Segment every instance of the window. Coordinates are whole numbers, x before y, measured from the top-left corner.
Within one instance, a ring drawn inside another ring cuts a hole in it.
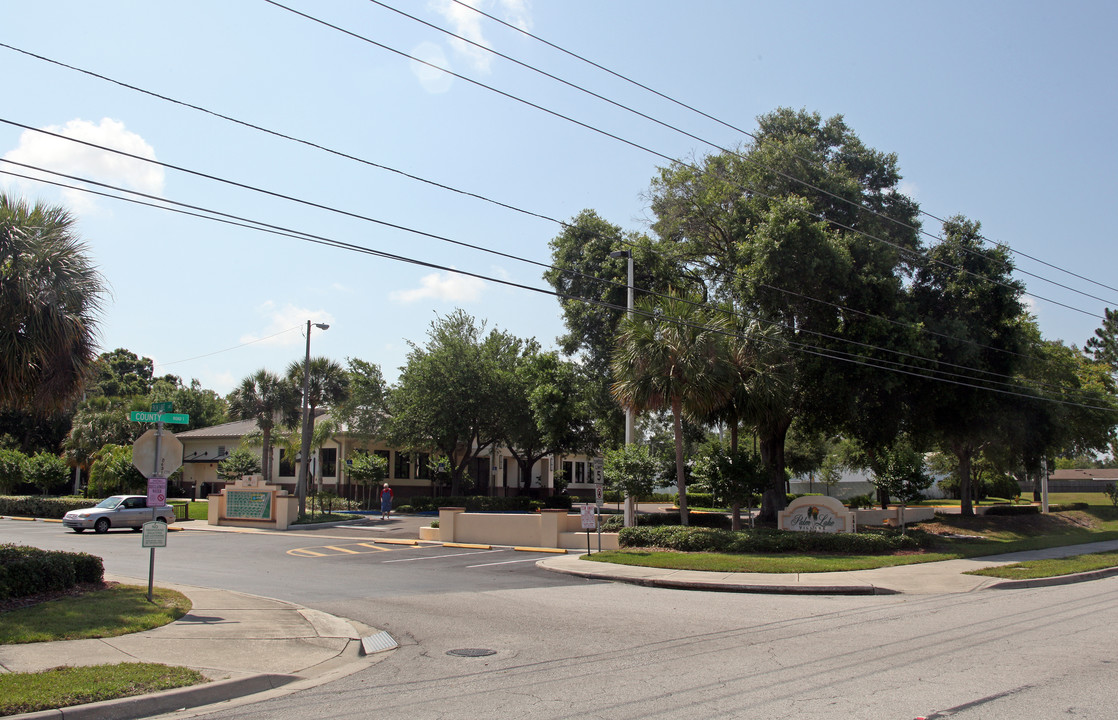
[[[279,458],[279,477],[295,477],[295,466],[285,449],[281,448]]]
[[[226,447],[224,446],[220,446],[220,444],[217,448],[217,456],[218,458],[222,458],[226,453]]]
[[[430,470],[428,466],[430,461],[430,455],[427,453],[416,453],[416,466],[415,470],[417,479],[430,480]]]
[[[562,465],[563,467],[564,478],[569,482],[574,483],[587,483],[586,464],[584,461],[564,461]]]
[[[395,454],[395,462],[393,468],[393,478],[400,479],[410,479],[410,457],[408,453],[396,451]]]
[[[337,474],[337,448],[321,448],[319,453],[322,470],[322,477],[335,477]]]
[[[392,468],[391,462],[390,451],[386,450],[375,450],[371,452],[375,456],[382,457],[386,463],[384,465],[386,476],[389,474]]]

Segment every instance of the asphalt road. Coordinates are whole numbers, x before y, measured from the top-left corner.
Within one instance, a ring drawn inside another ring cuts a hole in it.
[[[568,578],[542,572],[523,553],[404,548],[364,553],[352,531],[256,535],[185,532],[171,536],[172,547],[157,552],[156,579],[210,585],[280,597],[388,630],[402,646],[367,671],[298,694],[206,714],[209,719],[318,718],[803,718],[1113,718],[1113,678],[1118,665],[1118,578],[1047,588],[931,596],[820,597],[728,594],[656,589]],[[0,521],[0,540],[102,553],[111,572],[138,575],[148,559],[136,534],[72,535],[54,526]],[[467,658],[448,652],[467,649],[494,651],[491,655]]]

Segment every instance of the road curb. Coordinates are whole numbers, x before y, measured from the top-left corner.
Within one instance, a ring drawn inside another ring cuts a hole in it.
[[[545,561],[540,561],[537,566],[553,572],[591,579],[612,581],[657,588],[765,594],[852,595],[887,595],[902,594],[897,590],[871,585],[781,585],[726,583],[711,581],[698,581],[676,580],[665,578],[653,578],[629,577],[594,571],[588,571],[549,566]]]
[[[223,680],[155,693],[37,712],[8,716],[9,720],[125,720],[144,717],[217,703],[278,688],[302,678],[296,675],[274,674],[258,674],[239,678]]]
[[[1004,589],[1019,589],[1057,586],[1101,579],[1118,575],[1118,567],[1110,567],[1097,570],[1045,578],[1038,578],[1018,580],[1010,580],[999,582],[986,586],[985,590]]]

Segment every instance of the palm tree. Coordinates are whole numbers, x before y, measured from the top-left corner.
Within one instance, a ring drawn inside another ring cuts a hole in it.
[[[62,206],[33,205],[0,192],[0,408],[10,410],[28,409],[40,413],[64,407],[81,392],[86,372],[96,359],[96,326],[105,290],[103,277],[90,262],[76,232],[74,218]]]
[[[686,489],[684,469],[682,418],[684,411],[693,416],[705,415],[720,405],[728,390],[729,373],[725,361],[724,343],[730,328],[722,314],[707,312],[698,298],[673,295],[668,297],[642,298],[635,306],[634,313],[621,323],[611,364],[615,381],[611,388],[612,395],[625,407],[637,413],[652,409],[671,409],[675,444],[677,485],[682,525],[688,525]]]
[[[315,414],[317,408],[322,405],[336,405],[345,401],[349,394],[349,375],[340,364],[325,357],[310,358],[309,376],[304,375],[305,361],[295,361],[288,366],[287,373],[290,382],[298,388],[302,388],[305,376],[309,377],[306,391],[306,402],[309,414],[307,428],[301,439],[300,464],[297,488],[300,515],[305,514],[305,496],[307,485],[307,472],[311,441],[314,430]]]
[[[773,427],[791,419],[789,398],[793,384],[792,367],[787,360],[789,354],[779,326],[772,324],[763,324],[755,320],[741,326],[723,345],[730,377],[727,391],[720,403],[713,408],[706,419],[727,424],[730,431],[730,457],[738,457],[739,430],[743,424],[752,428],[755,434],[767,439]],[[740,529],[740,503],[733,503],[733,529]],[[770,487],[775,487],[770,466],[766,464]],[[771,452],[765,451],[762,458],[771,461]],[[783,464],[776,470],[783,476]]]
[[[255,420],[261,434],[262,442],[261,466],[265,482],[270,482],[272,478],[272,435],[276,425],[291,421],[295,418],[297,391],[287,379],[263,369],[241,380],[240,385],[231,392],[229,398],[229,407],[230,415],[241,420]]]

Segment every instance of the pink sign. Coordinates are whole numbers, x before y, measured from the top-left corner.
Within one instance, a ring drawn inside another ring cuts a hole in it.
[[[166,504],[167,482],[166,478],[149,478],[147,488],[147,507],[161,507]]]

